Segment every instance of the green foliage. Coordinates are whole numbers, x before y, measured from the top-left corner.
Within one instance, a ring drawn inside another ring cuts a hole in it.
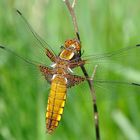
[[[95,139],[93,116],[92,109],[92,101],[88,87],[86,82],[68,90],[68,98],[62,119],[54,134],[50,135],[46,134],[45,121],[45,112],[50,85],[44,80],[37,68],[2,50],[0,50],[0,140],[78,140],[79,138],[82,140],[90,140]],[[51,45],[53,50],[57,53],[60,51],[60,47],[67,38],[74,38],[74,34],[72,22],[69,14],[62,0],[32,0],[28,1],[8,0],[0,0],[0,44],[4,45],[24,57],[33,60],[49,65],[50,63],[36,40],[32,35],[23,21],[15,11],[15,9],[19,9],[27,19],[38,34]],[[76,12],[82,43],[82,48],[84,51],[84,56],[114,51],[122,48],[140,43],[140,24],[139,15],[140,11],[139,4],[139,0],[132,1],[130,0],[119,0],[115,1],[107,0],[90,0],[84,1],[78,1],[76,7]],[[131,140],[129,139],[137,140],[140,135],[140,110],[139,112],[140,104],[139,102],[140,98],[140,87],[124,86],[107,84],[95,86],[96,91],[100,125],[101,137],[104,140]],[[125,52],[125,55],[121,54],[116,57],[108,58],[111,60],[99,61],[93,59],[93,63],[87,64],[87,69],[90,75],[91,74],[95,64],[99,64],[97,71],[97,79],[124,81],[140,82],[140,56],[139,58],[140,48]],[[78,68],[74,73],[82,74]],[[115,113],[117,109],[119,113]],[[129,132],[128,136],[126,132]]]

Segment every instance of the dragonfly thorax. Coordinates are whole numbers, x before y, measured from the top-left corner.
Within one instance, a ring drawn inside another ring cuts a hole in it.
[[[63,74],[61,75],[69,73],[69,68],[70,70],[69,65],[69,61],[59,58],[57,58],[56,63],[55,63],[52,65],[50,66],[52,67],[54,72],[57,74]]]

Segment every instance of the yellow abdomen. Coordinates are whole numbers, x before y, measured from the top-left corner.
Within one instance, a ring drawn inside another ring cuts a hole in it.
[[[57,127],[60,120],[61,120],[61,116],[63,112],[64,107],[66,98],[66,89],[67,91],[66,84],[66,79],[63,77],[59,77],[61,76],[56,75],[53,80],[52,80],[50,93],[48,98],[48,102],[46,116],[46,125],[48,132],[49,133],[53,132],[56,127]]]

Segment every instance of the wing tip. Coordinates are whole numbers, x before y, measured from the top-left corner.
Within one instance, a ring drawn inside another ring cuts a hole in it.
[[[132,85],[139,86],[140,86],[140,84],[138,83],[132,83]]]
[[[5,47],[0,45],[1,50],[2,49],[5,49]]]
[[[137,44],[136,47],[140,47],[140,44]]]
[[[17,8],[16,11],[19,15],[23,15],[22,14]]]

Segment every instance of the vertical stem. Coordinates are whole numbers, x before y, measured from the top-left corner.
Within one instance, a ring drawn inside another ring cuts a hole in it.
[[[99,125],[98,114],[98,110],[96,102],[96,98],[95,91],[93,85],[94,87],[93,79],[91,80],[90,81],[89,76],[83,64],[82,66],[80,66],[84,75],[87,79],[88,84],[90,89],[91,97],[92,95],[93,105],[93,110],[94,114],[95,126],[96,140],[100,140],[100,132]],[[69,1],[70,0],[63,0],[65,3],[69,11],[72,18],[73,23],[75,32],[78,40],[80,41],[80,36],[78,30],[78,26],[74,10],[74,5],[75,7],[76,0],[74,0],[72,6],[71,5]],[[81,59],[81,55],[79,59],[80,61]],[[95,70],[96,72],[96,67]]]
[[[98,110],[96,100],[96,96],[94,88],[94,83],[92,78],[90,81],[89,76],[84,66],[81,66],[82,72],[83,70],[84,75],[87,79],[88,84],[90,89],[91,97],[92,95],[93,107],[94,117],[95,125],[96,139],[96,140],[100,140],[100,136],[99,121]]]
[[[76,1],[77,0],[74,0],[72,6],[71,5],[69,1],[70,0],[63,0],[65,3],[69,11],[72,18],[73,23],[75,32],[78,39],[80,42],[80,37],[78,31],[78,26],[75,14],[74,9]]]

